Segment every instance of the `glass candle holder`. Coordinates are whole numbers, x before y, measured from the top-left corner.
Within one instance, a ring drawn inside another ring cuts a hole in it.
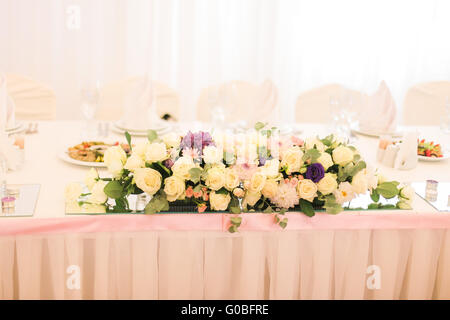
[[[13,197],[4,197],[1,199],[2,203],[2,213],[5,214],[9,213],[13,213],[15,208],[15,198]]]
[[[426,191],[430,190],[435,191],[437,191],[438,185],[438,181],[434,180],[426,180]]]

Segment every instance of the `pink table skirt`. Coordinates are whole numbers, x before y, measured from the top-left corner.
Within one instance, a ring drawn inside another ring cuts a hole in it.
[[[230,225],[230,218],[237,215],[225,214],[158,214],[154,215],[126,214],[118,215],[76,216],[60,218],[37,219],[3,218],[0,222],[0,236],[5,235],[56,234],[65,233],[116,232],[135,231],[187,230],[220,231],[226,231]],[[287,213],[288,223],[286,230],[344,230],[367,229],[445,229],[450,228],[450,213],[411,213],[411,211],[397,211],[370,211],[343,213],[336,215],[331,215],[324,213],[317,213],[315,217],[310,218],[301,213]],[[241,231],[273,231],[280,230],[279,226],[274,223],[274,218],[273,214],[249,213],[240,215],[242,218]]]
[[[233,234],[228,233],[229,215],[209,214],[143,216],[139,215],[85,216],[52,219],[0,219],[0,299],[450,299],[450,215],[439,213],[421,214],[397,211],[380,211],[334,215],[318,214],[312,219],[297,213],[288,213],[289,223],[286,231],[273,224],[273,215],[245,214],[240,232]],[[370,285],[375,272],[379,283],[375,287]],[[78,287],[72,281],[78,275]]]

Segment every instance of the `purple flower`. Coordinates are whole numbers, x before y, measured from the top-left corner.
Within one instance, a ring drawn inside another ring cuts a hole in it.
[[[315,164],[311,164],[307,169],[305,176],[306,178],[311,180],[316,183],[320,181],[324,176],[325,171],[323,166],[319,163],[313,163]]]
[[[168,159],[163,162],[164,166],[168,168],[169,169],[173,166],[174,162],[172,159]]]
[[[199,131],[201,132],[192,133],[190,130],[183,138],[180,145],[181,149],[195,149],[200,151],[200,155],[202,155],[203,148],[207,147],[205,146],[215,145],[210,134],[207,132]]]

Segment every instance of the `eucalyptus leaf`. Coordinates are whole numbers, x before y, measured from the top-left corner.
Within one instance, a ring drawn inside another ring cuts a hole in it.
[[[124,192],[123,187],[118,180],[114,180],[110,182],[104,187],[104,191],[105,193],[109,198],[118,199],[124,196]]]
[[[158,135],[156,131],[154,130],[148,130],[147,135],[149,142],[152,142],[158,138]]]
[[[237,227],[239,227],[240,226],[242,221],[242,217],[231,217],[230,219],[231,223]]]
[[[126,139],[130,148],[131,151],[132,149],[131,140],[131,136],[127,130],[125,133],[125,135]]]
[[[393,198],[398,195],[399,192],[397,188],[397,184],[393,182],[384,182],[380,184],[379,184],[376,190],[380,195],[387,199],[389,199]]]
[[[261,122],[257,122],[254,127],[256,131],[258,131],[262,129],[266,126],[266,124]]]
[[[302,199],[300,199],[300,208],[303,213],[309,217],[311,217],[315,215],[315,212],[313,208],[312,203],[306,200]]]
[[[372,192],[370,196],[371,198],[374,202],[378,202],[380,197],[379,193],[378,193],[375,188],[373,191],[372,189]]]

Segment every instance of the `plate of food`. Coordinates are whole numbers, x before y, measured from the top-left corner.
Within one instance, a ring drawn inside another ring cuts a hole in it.
[[[450,158],[450,152],[443,152],[442,148],[440,144],[436,144],[432,141],[427,141],[424,139],[418,141],[418,159],[422,161],[430,161],[428,162],[442,161]]]
[[[106,143],[102,141],[85,141],[81,143],[70,147],[59,154],[60,159],[66,162],[73,164],[82,166],[95,167],[106,167],[103,160],[104,153],[109,147],[116,146],[120,145],[128,155],[130,152],[130,148],[128,144],[120,144],[119,142],[111,143]]]

